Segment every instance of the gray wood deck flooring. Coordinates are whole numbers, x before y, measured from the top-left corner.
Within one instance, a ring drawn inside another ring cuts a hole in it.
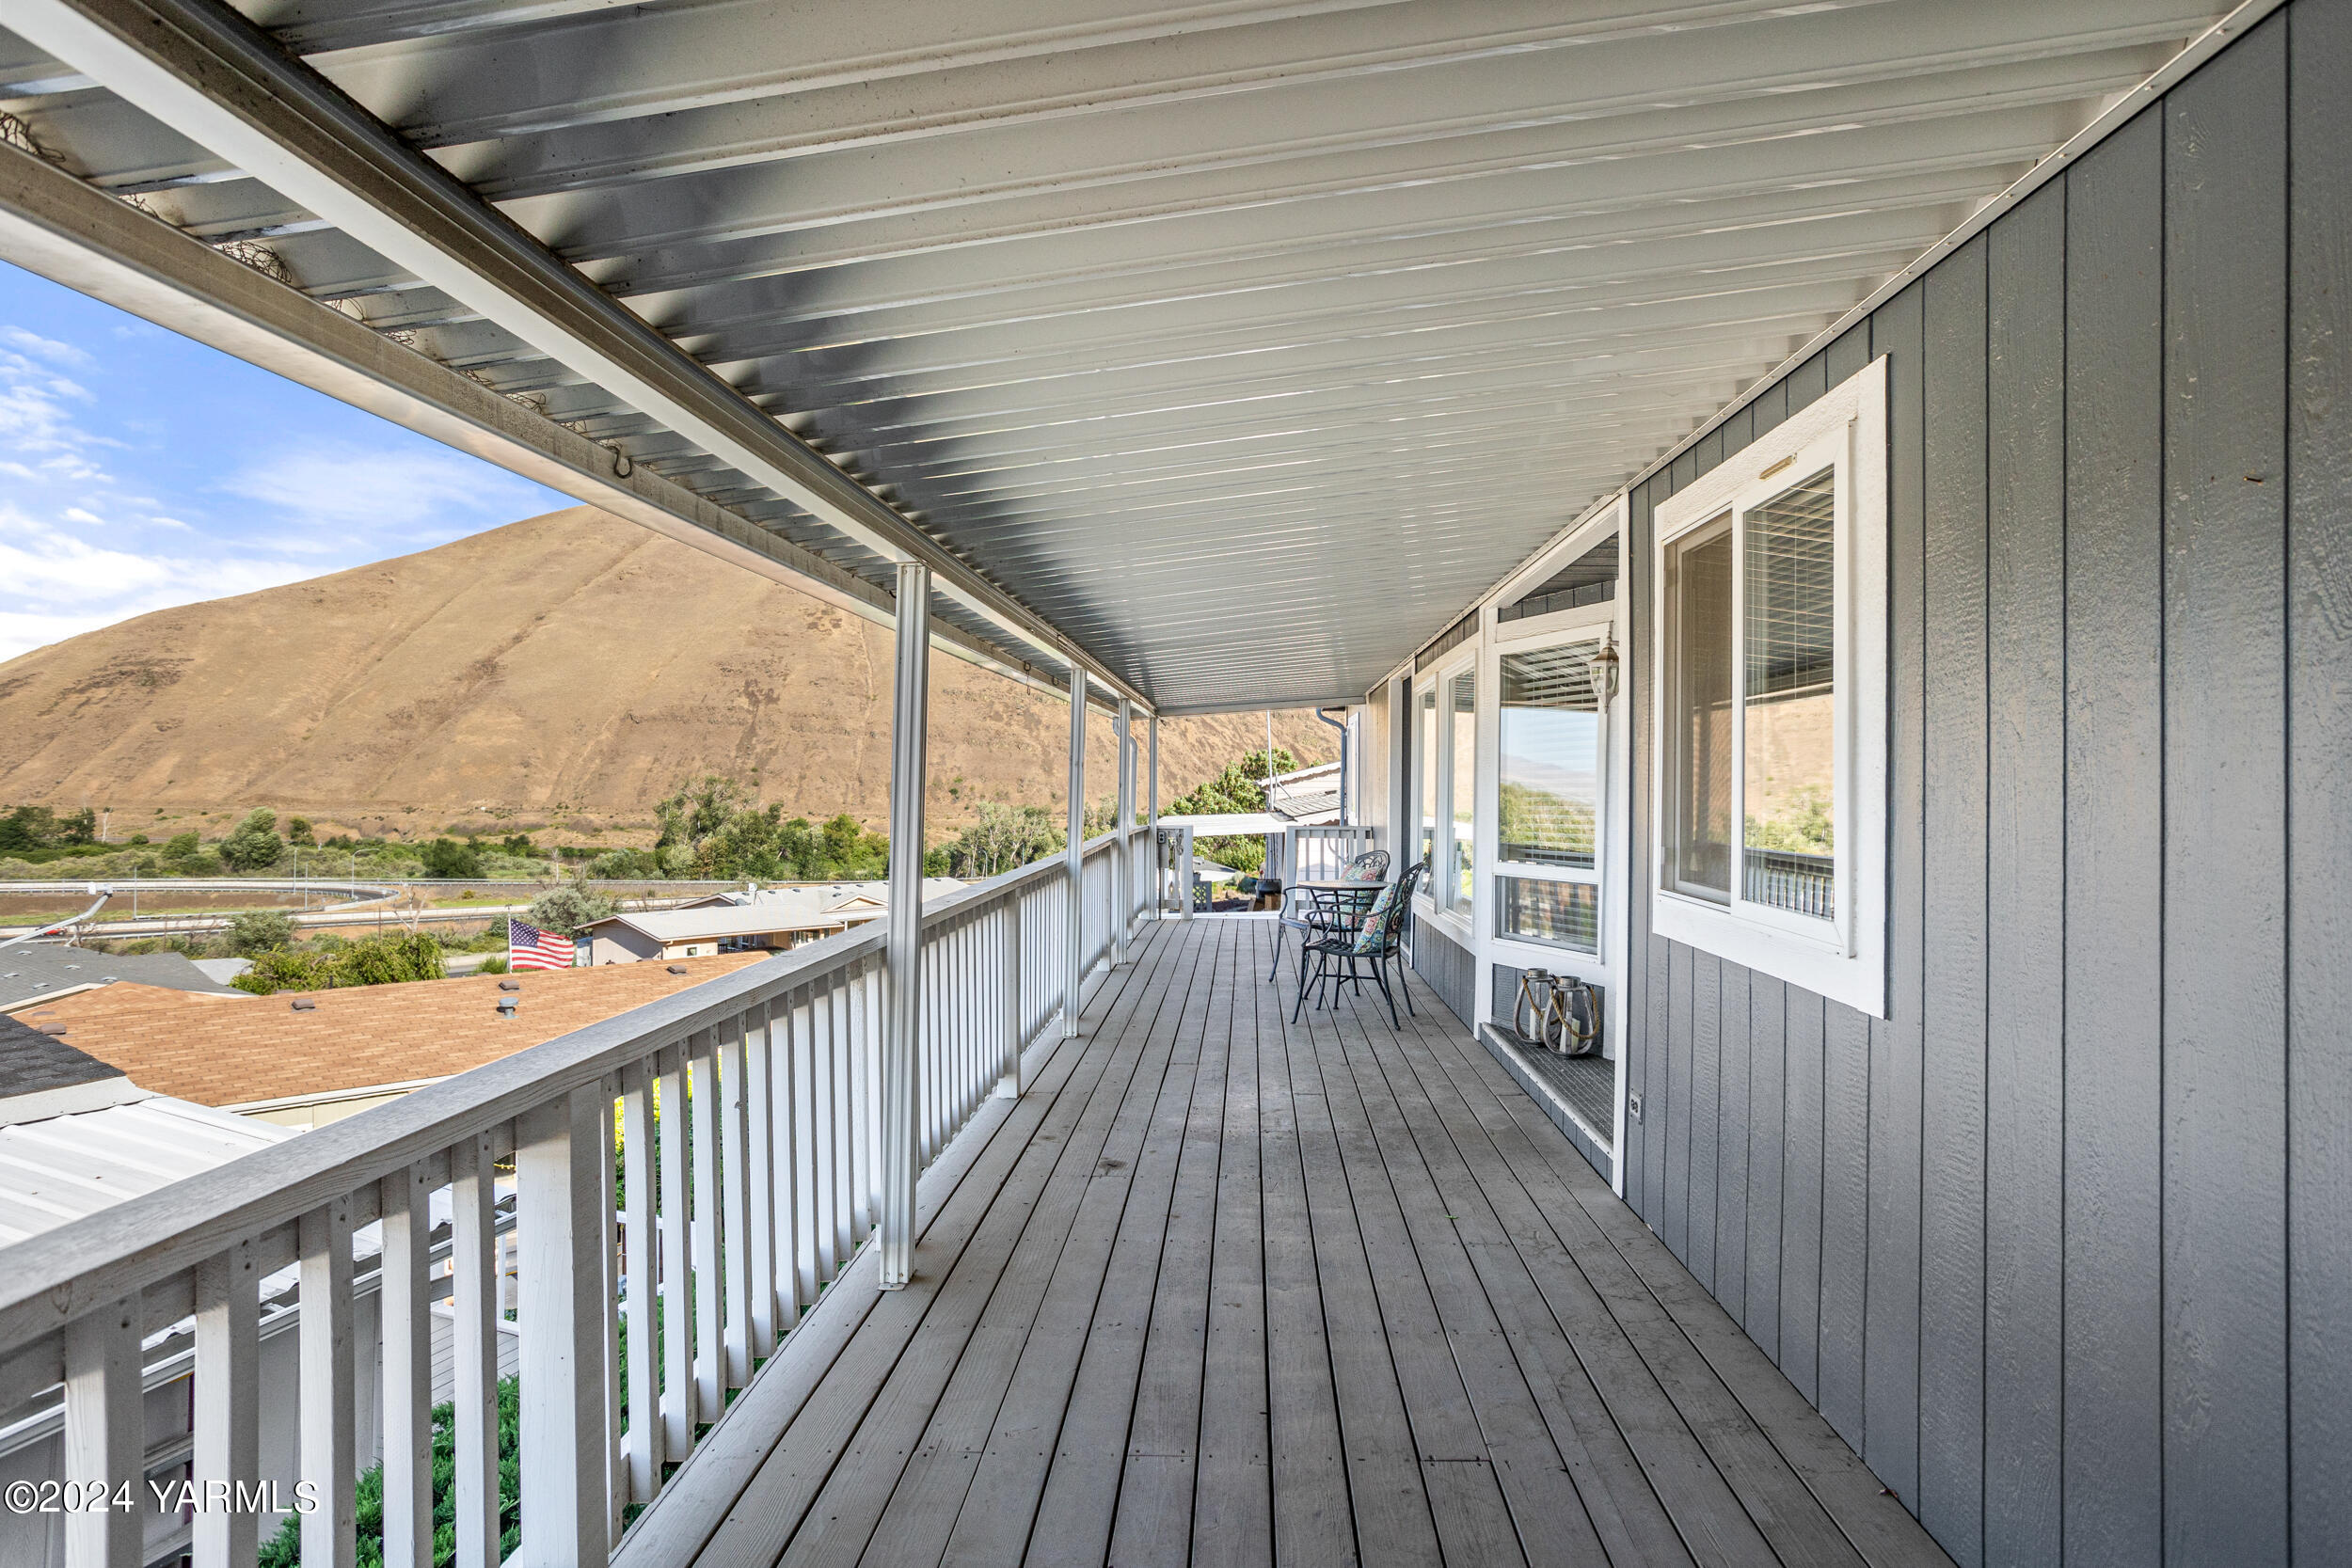
[[[1089,1004],[1080,1037],[1052,1051],[1022,1102],[993,1104],[926,1178],[914,1285],[882,1296],[863,1259],[747,1389],[624,1544],[625,1564],[1947,1564],[1947,1558],[1426,990],[1398,1028],[1374,999],[1288,1022],[1294,982],[1264,983],[1274,928],[1266,922],[1201,920],[1156,927]]]

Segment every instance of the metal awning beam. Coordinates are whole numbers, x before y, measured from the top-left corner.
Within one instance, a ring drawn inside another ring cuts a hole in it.
[[[315,71],[292,59],[238,14],[206,0],[17,0],[8,14],[10,28],[356,239],[886,560],[929,565],[938,591],[1060,661],[1091,671],[1118,695],[1145,700],[1089,653],[979,573],[563,262],[445,171],[419,155]]]
[[[620,476],[611,450],[317,302],[14,147],[0,144],[0,259],[750,570],[878,624],[891,624],[897,609],[890,593],[641,466]],[[944,651],[1045,690],[1067,689],[1057,673],[934,618],[931,640]]]

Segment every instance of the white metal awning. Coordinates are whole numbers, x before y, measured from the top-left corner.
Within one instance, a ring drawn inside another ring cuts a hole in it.
[[[886,611],[892,561],[929,561],[946,638],[1049,677],[1074,659],[1165,711],[1300,703],[1359,694],[1518,561],[1896,274],[2214,23],[2216,0],[14,0],[0,42],[0,103],[46,160],[0,158],[0,253],[138,304],[143,277],[207,299],[197,331],[308,377],[618,510],[814,578],[844,603]],[[301,316],[256,283],[237,289],[131,214],[101,239],[49,176],[61,169],[336,308]]]

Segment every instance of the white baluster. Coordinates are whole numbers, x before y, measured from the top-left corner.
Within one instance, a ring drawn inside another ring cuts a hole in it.
[[[692,1338],[697,1307],[697,1281],[690,1253],[687,1148],[689,1121],[684,1049],[675,1046],[662,1049],[658,1060],[660,1204],[659,1254],[663,1382],[660,1402],[668,1460],[682,1461],[692,1444],[698,1414],[692,1367]]]
[[[739,1389],[750,1382],[752,1355],[751,1330],[752,1278],[749,1243],[748,1114],[743,1020],[739,1017],[717,1029],[718,1108],[721,1127],[718,1213],[722,1216],[721,1237],[724,1284],[723,1306],[724,1385]]]
[[[314,1568],[351,1568],[356,1562],[356,1453],[350,1200],[340,1197],[303,1215],[299,1223],[299,1342],[300,1478],[311,1490],[316,1507],[300,1517],[301,1560]]]
[[[256,1560],[259,1519],[254,1510],[234,1506],[236,1485],[254,1486],[261,1478],[259,1433],[259,1269],[250,1242],[242,1242],[197,1267],[191,1476],[205,1502],[193,1514],[191,1546],[195,1568],[248,1568]],[[226,1501],[209,1488],[230,1487]]]
[[[656,1219],[658,1200],[651,1090],[651,1063],[630,1063],[622,1072],[624,1186],[627,1199],[625,1227],[628,1411],[624,1440],[629,1500],[649,1502],[660,1485],[666,1450],[659,1384],[660,1338],[658,1307],[660,1278]]]
[[[519,1509],[522,1537],[513,1562],[520,1568],[571,1568],[605,1559],[610,1545],[609,1472],[605,1373],[609,1352],[604,1309],[609,1191],[597,1145],[610,1140],[610,1102],[599,1085],[571,1091],[516,1119],[519,1367]]]
[[[776,1263],[778,1221],[774,1148],[774,1058],[771,1048],[771,1004],[761,1003],[745,1015],[743,1050],[747,1149],[741,1179],[747,1193],[749,1259],[751,1354],[761,1359],[772,1354],[778,1338],[777,1310],[780,1277]]]
[[[998,1025],[1001,1032],[999,1069],[995,1090],[998,1097],[1018,1100],[1024,1091],[1022,1078],[1024,1011],[1022,1005],[1022,898],[1017,893],[1006,897],[997,911],[997,932],[1001,949],[998,955]]]
[[[139,1296],[135,1293],[76,1319],[65,1331],[64,1480],[73,1490],[65,1499],[65,1561],[68,1568],[139,1568],[144,1504],[144,1410],[141,1378]],[[104,1495],[93,1499],[92,1488]]]
[[[454,1322],[454,1522],[457,1568],[497,1568],[501,1533],[497,1410],[499,1287],[494,1247],[496,1173],[491,1139],[486,1134],[467,1140],[451,1150]]]
[[[822,983],[799,997],[792,1013],[789,1042],[792,1079],[790,1088],[791,1164],[794,1175],[794,1262],[799,1301],[813,1305],[821,1280],[819,1224],[822,1203],[816,1162],[818,1146],[815,1092],[817,1039],[822,1017],[830,1007],[831,985]]]
[[[428,1173],[421,1164],[385,1178],[379,1184],[382,1232],[379,1301],[383,1340],[383,1544],[386,1568],[431,1568],[433,1544],[431,1438],[432,1378],[431,1324],[426,1276],[431,1248]]]
[[[628,1469],[623,1449],[623,1389],[621,1367],[619,1217],[615,1206],[617,1152],[615,1147],[620,1078],[617,1072],[603,1077],[596,1087],[598,1175],[594,1210],[596,1221],[596,1236],[599,1266],[598,1329],[602,1349],[601,1376],[604,1391],[603,1451],[608,1545],[618,1539],[630,1489]]]
[[[714,1030],[697,1031],[689,1044],[690,1154],[692,1177],[690,1227],[695,1301],[692,1323],[694,1383],[701,1418],[715,1421],[724,1407],[723,1387],[725,1357],[720,1186],[717,1164],[721,1142]]]

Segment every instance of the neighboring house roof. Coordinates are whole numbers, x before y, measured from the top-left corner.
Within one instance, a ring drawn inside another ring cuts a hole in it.
[[[121,983],[26,1009],[18,1016],[36,1028],[59,1028],[67,1043],[124,1071],[149,1089],[214,1106],[244,1106],[428,1082],[482,1065],[769,958],[757,952],[644,963],[471,977],[253,997],[238,991],[221,998]],[[502,980],[518,985],[516,1016],[502,1019],[496,1008]]]
[[[777,932],[820,930],[873,919],[886,912],[887,883],[871,881],[762,888],[754,893],[721,895],[677,910],[623,912],[591,924],[584,929],[624,926],[660,942],[695,942]],[[958,891],[966,884],[955,878],[930,878],[923,881],[926,901]]]
[[[1335,761],[1279,775],[1268,781],[1269,810],[1293,822],[1315,825],[1337,822],[1341,804],[1341,765]]]
[[[86,948],[24,942],[0,951],[0,1010],[13,1010],[27,1001],[118,981],[180,990],[230,993],[231,989],[205,974],[181,954],[110,955]]]
[[[144,1094],[131,1102],[0,1127],[0,1248],[298,1134],[290,1129],[167,1097]]]

